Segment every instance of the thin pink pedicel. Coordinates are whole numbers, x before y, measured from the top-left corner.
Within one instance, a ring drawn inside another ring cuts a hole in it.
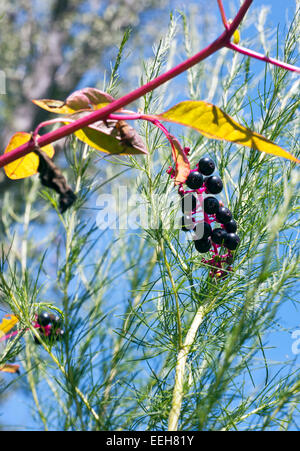
[[[25,332],[29,330],[29,328],[25,328],[25,329],[15,331],[0,337],[0,342],[3,342],[8,340],[14,337],[23,332]],[[45,335],[48,336],[51,334],[51,325],[43,326],[42,326],[35,321],[33,324],[33,327],[37,329],[41,329],[42,328]]]

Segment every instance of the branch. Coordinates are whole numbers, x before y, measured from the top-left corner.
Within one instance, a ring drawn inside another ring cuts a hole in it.
[[[171,412],[170,410],[168,425],[168,431],[177,431],[182,402],[184,394],[184,388],[185,370],[187,358],[189,354],[191,348],[195,340],[196,335],[204,319],[205,315],[205,311],[203,306],[200,306],[196,313],[191,325],[186,335],[184,343],[178,354],[177,358],[175,380],[173,394]]]
[[[278,60],[274,59],[251,50],[235,44],[230,42],[226,44],[226,47],[242,54],[265,62],[270,63],[277,66],[287,70],[295,72],[300,73],[300,68]]]
[[[224,9],[223,5],[222,0],[216,0],[218,1],[218,5],[220,10],[222,21],[226,30],[227,28],[228,30],[229,26]]]
[[[215,41],[192,57],[181,63],[158,77],[108,105],[74,122],[59,128],[40,137],[37,142],[40,148],[65,137],[83,128],[88,126],[97,121],[106,119],[108,115],[117,111],[160,86],[175,77],[189,69],[201,61],[205,59],[228,44],[233,34],[240,24],[249,8],[253,0],[245,0],[231,24],[228,27]],[[35,144],[33,140],[27,143],[22,145],[8,153],[0,156],[0,168],[30,153],[34,148]]]

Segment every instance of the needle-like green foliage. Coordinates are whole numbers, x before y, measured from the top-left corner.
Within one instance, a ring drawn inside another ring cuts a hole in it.
[[[38,178],[26,179],[23,210],[15,213],[10,193],[4,195],[1,214],[2,250],[0,289],[2,311],[18,315],[23,336],[10,342],[1,357],[1,365],[15,358],[21,365],[21,375],[14,380],[1,378],[1,395],[25,386],[32,400],[32,411],[37,429],[84,430],[293,430],[298,428],[300,391],[299,367],[291,349],[289,316],[298,314],[299,267],[299,170],[291,162],[227,143],[208,140],[195,132],[176,128],[176,132],[183,144],[191,148],[189,157],[193,168],[201,156],[209,155],[215,161],[224,185],[224,203],[230,207],[239,225],[240,246],[235,254],[233,270],[226,279],[215,282],[194,247],[176,226],[181,201],[166,170],[172,162],[169,142],[151,123],[136,124],[148,147],[149,157],[105,158],[74,139],[66,141],[65,152],[69,165],[66,175],[78,197],[74,207],[63,216],[59,214],[56,195],[40,186]],[[187,80],[177,80],[144,97],[139,106],[147,113],[161,110],[187,87],[186,98],[212,101],[250,128],[281,144],[299,159],[299,103],[296,77],[282,69],[257,63],[226,50],[190,70]],[[196,37],[190,35],[189,18],[182,13],[177,19],[172,18],[167,38],[160,41],[154,51],[154,57],[146,61],[140,69],[142,83],[155,77],[172,64],[175,40],[182,51],[192,52]],[[40,347],[33,342],[37,332],[32,326],[35,313],[44,309],[58,312],[63,318],[65,337],[55,344],[42,339]],[[97,218],[102,209],[98,201],[105,193],[121,205],[125,191],[130,200],[127,212],[120,213],[117,227],[100,228]],[[283,49],[282,59],[295,65],[299,15],[295,15],[283,42],[278,42],[278,53]],[[286,357],[274,359],[273,341],[280,332],[287,337]],[[113,71],[113,78],[103,90],[116,91],[117,71],[123,60],[121,51]]]

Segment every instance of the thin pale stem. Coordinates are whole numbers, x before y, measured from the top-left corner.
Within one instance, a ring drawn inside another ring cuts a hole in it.
[[[25,353],[27,362],[27,379],[29,383],[34,402],[39,415],[44,426],[44,430],[48,432],[47,420],[46,416],[45,416],[41,407],[38,395],[34,376],[32,372],[33,368],[31,361],[32,356],[27,345],[25,349]]]
[[[122,329],[122,332],[119,336],[114,347],[113,355],[112,360],[112,364],[103,397],[103,414],[106,412],[112,387],[113,381],[117,374],[117,366],[119,354],[125,337],[129,329],[132,312],[136,310],[141,300],[143,291],[141,290],[135,297],[132,304],[128,309],[126,313]],[[147,272],[147,276],[143,285],[146,287],[148,284],[153,273],[154,268],[157,261],[157,253],[156,248],[150,261],[150,264]]]
[[[170,265],[167,258],[163,240],[161,240],[160,245],[164,260],[164,263],[167,269],[167,270],[171,283],[174,294],[176,306],[177,327],[178,331],[178,341],[179,349],[183,348],[182,347],[182,329],[181,322],[180,307],[178,294],[175,282],[174,281]]]
[[[88,399],[84,393],[82,393],[78,386],[74,386],[74,389],[76,393],[82,401],[97,423],[99,423],[100,419],[100,418],[88,401]],[[65,369],[61,364],[54,354],[52,352],[50,348],[42,341],[40,341],[41,344],[50,357],[64,376],[67,380],[68,379],[68,375]],[[32,333],[36,336],[38,340],[40,340],[40,336],[36,330],[32,325],[30,328]]]
[[[180,350],[178,354],[176,368],[175,379],[175,383],[173,392],[172,405],[171,410],[169,415],[168,430],[171,431],[177,431],[182,402],[184,394],[184,388],[185,370],[187,358],[194,341],[199,328],[203,321],[205,314],[204,307],[200,306],[185,337],[184,343]]]
[[[24,215],[23,228],[23,235],[21,247],[21,262],[22,274],[24,277],[27,266],[27,262],[28,240],[28,235],[31,216],[32,206],[34,199],[34,195],[36,190],[36,186],[34,182],[33,184],[28,195],[28,200],[26,203]]]

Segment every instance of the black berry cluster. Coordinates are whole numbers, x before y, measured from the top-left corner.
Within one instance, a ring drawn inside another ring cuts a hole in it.
[[[214,254],[212,259],[203,261],[217,267],[222,272],[223,264],[229,264],[233,261],[231,251],[235,251],[240,242],[239,236],[237,234],[237,222],[233,219],[231,211],[222,204],[214,195],[221,193],[223,187],[223,183],[220,177],[213,174],[216,168],[213,160],[207,156],[200,159],[196,168],[190,172],[185,184],[188,189],[185,189],[182,184],[179,189],[179,193],[182,197],[182,215],[181,225],[184,232],[193,231],[195,247],[198,252],[203,253],[210,251]],[[198,222],[195,218],[200,209],[203,211],[203,218]],[[227,254],[222,254],[218,252],[223,248],[227,249]],[[204,193],[208,195],[203,199]],[[217,223],[213,228],[213,223]],[[232,269],[227,267],[227,271]]]
[[[44,311],[36,315],[36,320],[34,326],[39,332],[41,336],[45,339],[45,338],[51,342],[56,341],[60,339],[64,336],[64,330],[62,329],[61,318],[56,314],[46,312],[48,311]],[[34,336],[35,343],[40,345],[40,341]]]

